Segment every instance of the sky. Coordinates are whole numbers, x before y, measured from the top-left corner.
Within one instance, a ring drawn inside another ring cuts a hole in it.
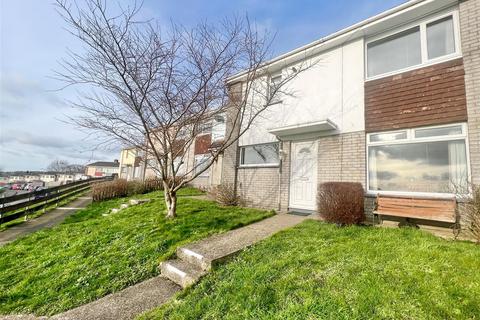
[[[120,146],[107,148],[100,145],[101,139],[94,134],[80,130],[67,120],[78,115],[78,111],[73,108],[69,101],[75,101],[78,92],[72,88],[60,90],[62,84],[53,78],[54,71],[59,69],[59,61],[66,57],[67,49],[75,51],[81,50],[81,45],[64,29],[65,25],[55,10],[52,0],[0,0],[0,171],[27,170],[43,170],[55,159],[67,160],[71,163],[84,164],[98,160],[111,161],[119,158]],[[276,35],[272,47],[273,55],[277,55],[299,47],[400,4],[406,0],[303,0],[289,1],[243,0],[231,1],[209,0],[145,0],[140,15],[145,18],[155,19],[162,25],[168,25],[170,21],[190,27],[203,20],[215,24],[222,18],[245,14],[260,27]],[[116,1],[108,0],[108,6],[127,5],[133,1],[125,0]],[[76,0],[81,6],[83,0]]]

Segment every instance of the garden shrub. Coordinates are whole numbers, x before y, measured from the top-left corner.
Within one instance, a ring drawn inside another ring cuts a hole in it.
[[[480,244],[480,186],[472,186],[472,197],[467,200],[465,208],[465,213],[466,227],[478,244]]]
[[[212,188],[210,192],[210,194],[215,200],[218,203],[225,206],[236,206],[240,204],[240,197],[236,194],[234,185],[229,183],[224,183],[226,184],[221,184]]]
[[[328,182],[319,185],[317,201],[319,213],[325,221],[343,225],[359,224],[365,220],[364,207],[364,191],[362,185],[359,183],[345,182]]]
[[[147,193],[159,190],[163,190],[163,182],[161,179],[157,178],[146,178],[144,182],[143,183],[144,193]]]
[[[128,181],[128,182],[124,179],[118,179],[111,181],[103,182],[92,185],[92,193],[93,201],[99,201],[122,197],[129,196],[151,192],[163,189],[163,185],[161,180],[157,178],[149,178],[144,181]]]
[[[127,184],[127,195],[129,196],[137,194],[142,194],[146,192],[146,190],[144,182],[135,180],[133,181],[128,181]]]
[[[124,179],[116,179],[116,180],[104,182],[96,183],[92,185],[92,195],[93,201],[99,201],[127,196],[128,192],[128,182]]]

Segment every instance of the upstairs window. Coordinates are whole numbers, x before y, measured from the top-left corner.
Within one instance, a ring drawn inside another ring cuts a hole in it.
[[[455,31],[455,14],[452,13],[441,18],[424,22],[403,31],[367,43],[367,77],[374,77],[395,72],[429,63],[438,59],[446,59],[454,55],[459,53],[459,46]]]
[[[281,94],[277,91],[282,81],[282,75],[283,74],[279,73],[271,76],[270,76],[268,92],[269,96],[269,99],[271,99],[270,103],[276,103],[280,102],[279,95]]]
[[[422,62],[421,53],[421,46],[420,29],[418,26],[395,35],[368,44],[368,75],[373,76],[401,69],[420,64]]]
[[[431,59],[437,58],[446,55],[451,54],[455,52],[455,42],[453,18],[451,16],[435,21],[431,23],[427,24],[427,34],[428,54],[428,58]]]

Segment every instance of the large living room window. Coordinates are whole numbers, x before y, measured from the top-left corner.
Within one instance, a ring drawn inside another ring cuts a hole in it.
[[[445,60],[458,54],[460,50],[456,36],[456,16],[453,12],[439,17],[428,20],[396,33],[387,36],[377,37],[367,42],[367,78],[377,77],[407,70],[413,67],[430,64],[441,60]]]
[[[240,166],[270,166],[279,164],[279,143],[269,143],[267,144],[261,144],[257,145],[245,146],[240,148]]]
[[[466,124],[456,124],[454,125],[429,127],[412,129],[400,130],[394,132],[378,133],[369,134],[367,138],[368,160],[368,190],[372,192],[381,192],[404,193],[404,192],[450,194],[455,193],[468,193],[468,171],[466,143]]]

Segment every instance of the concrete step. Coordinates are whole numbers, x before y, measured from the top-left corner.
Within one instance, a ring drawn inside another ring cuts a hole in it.
[[[207,271],[211,269],[212,265],[212,260],[208,258],[204,255],[200,253],[194,251],[188,248],[184,247],[181,247],[176,249],[176,254],[178,258],[191,264],[196,266],[202,270],[203,270]]]
[[[186,261],[179,259],[163,261],[160,266],[161,274],[175,283],[179,285],[183,288],[185,288],[197,282],[202,276],[206,274],[206,271],[196,265],[190,263]]]

